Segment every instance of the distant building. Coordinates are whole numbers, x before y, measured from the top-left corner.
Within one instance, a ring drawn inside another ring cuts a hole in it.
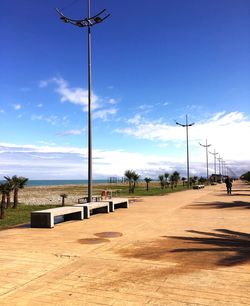
[[[210,181],[212,182],[221,183],[224,181],[224,176],[220,174],[212,174],[210,177]]]

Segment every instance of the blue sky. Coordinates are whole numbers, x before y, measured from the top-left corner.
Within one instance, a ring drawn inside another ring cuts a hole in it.
[[[250,167],[250,147],[249,143],[250,121],[250,2],[245,0],[168,0],[142,1],[92,0],[92,14],[106,8],[112,16],[92,29],[93,89],[93,170],[95,179],[115,175],[122,176],[126,169],[135,169],[143,176],[155,177],[161,172],[179,170],[185,177],[185,130],[175,124],[176,120],[184,123],[186,113],[195,124],[190,130],[190,171],[192,175],[205,175],[205,153],[199,142],[205,143],[206,138],[232,169],[239,174]],[[62,23],[55,12],[55,7],[61,8],[65,14],[77,20],[87,15],[87,0],[77,0],[10,1],[1,0],[0,32],[2,44],[0,52],[1,69],[0,78],[0,176],[17,174],[35,178],[47,178],[87,178],[87,114],[86,110],[87,96],[87,30]],[[212,154],[210,156],[210,172],[213,172]]]

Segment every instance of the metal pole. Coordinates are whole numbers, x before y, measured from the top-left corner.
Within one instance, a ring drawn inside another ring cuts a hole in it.
[[[188,118],[186,114],[186,135],[187,145],[186,143],[187,147],[187,174],[188,188],[190,187],[190,183],[189,170],[189,148],[188,139],[189,141],[188,136]]]
[[[88,202],[92,202],[92,113],[91,109],[92,105],[91,106],[92,88],[92,76],[91,55],[91,27],[89,22],[88,24]],[[88,0],[88,19],[92,18],[91,17],[90,13],[91,15],[90,9],[91,11],[90,4],[90,0]]]
[[[189,142],[188,135],[188,128],[189,126],[193,126],[194,124],[195,123],[189,124],[188,123],[188,117],[186,114],[186,124],[183,124],[176,122],[176,124],[182,126],[182,127],[186,127],[186,136],[187,148],[186,152],[187,150],[187,176],[188,188],[190,187],[190,183],[189,170],[189,147],[188,140]]]
[[[204,145],[200,143],[200,145],[206,148],[206,161],[207,175],[207,181],[208,179],[208,147],[212,145],[210,143],[208,146],[207,142],[207,138],[206,140],[206,145]]]
[[[209,176],[208,169],[208,149],[207,138],[206,141],[206,158],[207,172],[207,181]]]
[[[56,10],[60,17],[63,22],[72,24],[81,28],[86,27],[88,28],[88,202],[92,202],[92,113],[91,109],[92,105],[91,101],[92,95],[92,78],[91,55],[91,27],[102,22],[110,16],[110,14],[107,14],[105,9],[101,11],[97,14],[91,17],[91,1],[87,0],[88,12],[88,17],[83,19],[79,20],[72,19],[66,16],[57,8]]]
[[[215,175],[216,173],[216,156],[217,152],[216,154],[215,149],[214,150],[214,163]]]
[[[219,175],[221,175],[221,161],[222,157],[221,159],[220,154],[218,159],[219,163]]]

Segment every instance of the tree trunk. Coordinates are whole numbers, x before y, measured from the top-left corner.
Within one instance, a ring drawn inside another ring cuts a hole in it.
[[[132,191],[131,185],[131,181],[129,181],[129,193],[133,192]]]
[[[65,206],[65,199],[66,198],[62,197],[62,206]]]
[[[16,209],[17,208],[18,200],[18,189],[14,189],[14,199],[13,208]]]
[[[5,203],[6,205],[5,200],[5,195],[4,194],[2,195],[1,206],[0,219],[4,219],[5,215]]]
[[[149,189],[149,183],[147,183],[147,192]]]
[[[7,209],[11,207],[10,193],[8,193],[7,196]]]

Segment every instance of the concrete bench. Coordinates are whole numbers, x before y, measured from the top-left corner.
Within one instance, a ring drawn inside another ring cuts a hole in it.
[[[84,196],[84,197],[78,199],[78,204],[86,204],[88,201],[88,196]],[[96,202],[100,201],[102,197],[100,196],[102,195],[92,195],[92,202]]]
[[[82,209],[78,207],[68,206],[64,206],[62,207],[54,208],[31,212],[31,227],[34,228],[53,228],[54,226],[54,218],[57,216],[62,216],[64,217],[64,221],[73,220],[83,220],[83,211]]]
[[[103,200],[103,202],[108,202],[109,204],[109,208],[110,212],[114,212],[115,208],[129,208],[129,203],[127,198],[111,198],[113,199]]]
[[[109,202],[106,202],[102,201],[100,202],[92,202],[80,204],[75,204],[74,207],[77,207],[82,209],[83,210],[84,218],[90,218],[91,213],[99,213],[97,212],[105,213],[109,213]]]
[[[193,186],[193,189],[200,189],[205,187],[205,185],[197,185]]]

